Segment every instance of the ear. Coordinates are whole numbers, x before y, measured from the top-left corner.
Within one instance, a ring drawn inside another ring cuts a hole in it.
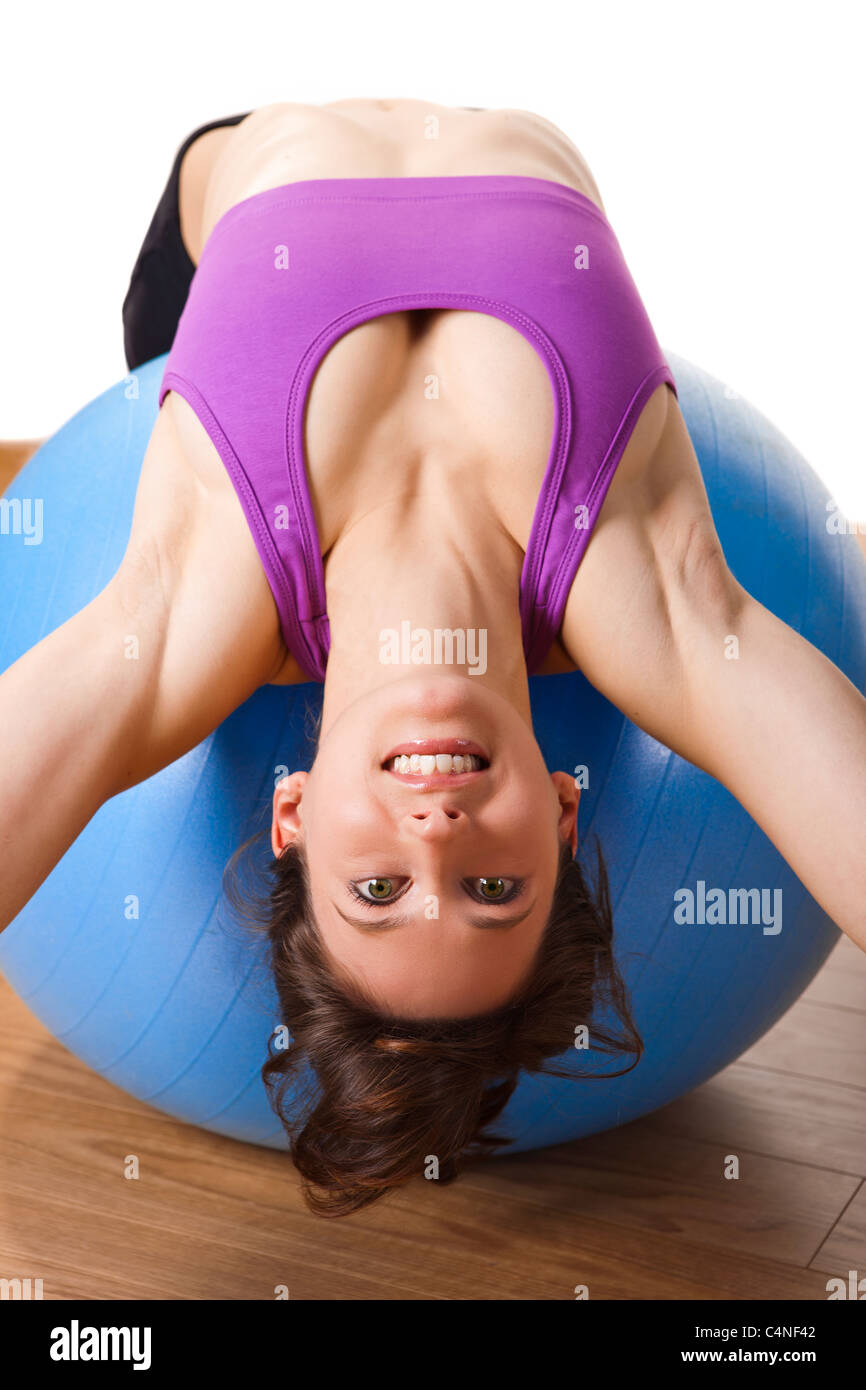
[[[273,800],[273,814],[271,832],[271,843],[274,855],[277,859],[287,846],[295,842],[302,830],[302,822],[299,809],[308,772],[298,771],[281,778],[275,788]]]
[[[560,815],[558,827],[560,838],[571,844],[572,856],[577,854],[577,815],[580,796],[580,789],[576,787],[573,776],[560,771],[549,774],[560,803]]]

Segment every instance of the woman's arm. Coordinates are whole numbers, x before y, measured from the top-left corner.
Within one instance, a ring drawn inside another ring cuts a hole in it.
[[[596,687],[640,727],[724,784],[768,835],[814,897],[843,931],[866,949],[866,699],[825,656],[753,599],[728,571],[714,527],[696,458],[680,411],[671,398],[650,461],[642,466],[635,454],[616,477],[570,595],[562,634],[567,651]]]
[[[164,407],[158,418],[142,470],[129,545],[118,573],[92,602],[21,657],[0,678],[0,931],[14,918],[105,800],[151,775],[199,743],[262,684],[271,679],[284,658],[275,606],[247,525],[230,483],[206,486],[181,455],[171,419]]]
[[[136,583],[130,563],[88,606],[40,642],[0,676],[0,854],[0,930],[12,920],[100,806],[130,777],[157,699],[165,634],[160,606],[149,608],[154,588],[147,564],[140,565]],[[139,660],[126,659],[130,638],[140,644]]]

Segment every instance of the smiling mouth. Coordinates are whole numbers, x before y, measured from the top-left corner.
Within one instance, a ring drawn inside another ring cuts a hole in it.
[[[485,751],[476,743],[459,738],[412,740],[392,748],[381,764],[383,770],[396,777],[404,784],[417,787],[457,787],[476,780],[490,767],[490,761]]]

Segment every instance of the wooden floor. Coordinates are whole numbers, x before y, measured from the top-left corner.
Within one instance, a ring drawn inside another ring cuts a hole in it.
[[[614,1132],[546,1151],[486,1161],[447,1189],[422,1180],[356,1217],[329,1222],[308,1215],[287,1158],[173,1122],[137,1102],[94,1075],[57,1045],[0,981],[0,1278],[42,1278],[45,1298],[274,1299],[277,1285],[287,1286],[290,1298],[310,1300],[573,1300],[575,1285],[587,1285],[591,1299],[825,1299],[828,1276],[866,1275],[866,956],[844,938],[806,995],[769,1035],[721,1075],[663,1111]],[[124,1158],[133,1153],[141,1161],[138,1181],[123,1178]],[[739,1156],[740,1179],[723,1178],[725,1156]]]

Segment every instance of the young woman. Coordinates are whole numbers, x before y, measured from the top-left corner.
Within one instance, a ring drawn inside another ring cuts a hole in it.
[[[323,713],[314,765],[284,778],[274,794],[269,922],[277,987],[293,1044],[264,1067],[317,1211],[353,1211],[438,1158],[440,1178],[453,1176],[461,1156],[483,1145],[519,1074],[567,1051],[578,1023],[593,1020],[595,1046],[636,1057],[641,1052],[614,959],[603,868],[594,894],[576,861],[578,793],[569,774],[546,768],[532,733],[527,673],[578,669],[640,727],[721,781],[760,824],[829,915],[865,949],[866,782],[836,772],[864,764],[866,701],[834,665],[742,590],[726,567],[671,374],[631,279],[589,168],[565,134],[531,112],[438,107],[422,101],[347,100],[314,107],[284,103],[203,127],[183,144],[134,271],[123,314],[129,367],[170,349],[124,562],[103,593],[0,677],[1,839],[0,926],[8,924],[103,802],[192,749],[262,684],[323,680]],[[312,1062],[320,1093],[302,1119],[283,1100],[300,1057]],[[128,633],[139,636],[139,661],[122,660]],[[739,637],[740,661],[724,659],[729,635]],[[613,1007],[615,1027],[598,1022],[600,1004]]]

